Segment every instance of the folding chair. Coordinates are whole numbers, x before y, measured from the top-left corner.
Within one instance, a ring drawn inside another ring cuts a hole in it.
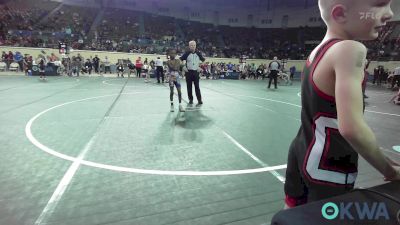
[[[19,68],[19,64],[14,62],[10,64],[9,70],[12,71],[18,72]]]
[[[0,71],[6,71],[6,63],[2,62],[0,62]]]

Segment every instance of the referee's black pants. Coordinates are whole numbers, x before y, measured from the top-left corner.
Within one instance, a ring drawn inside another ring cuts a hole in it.
[[[268,88],[270,88],[272,81],[273,79],[274,81],[274,85],[276,90],[277,88],[277,83],[278,71],[274,70],[271,70],[270,72],[269,79],[269,83]]]
[[[192,87],[192,83],[194,83],[196,96],[199,103],[202,103],[201,90],[200,92],[199,82],[200,76],[199,78],[199,73],[195,70],[189,70],[186,74],[186,78],[188,97],[190,102],[193,102]]]
[[[161,66],[157,66],[156,68],[156,72],[157,82],[160,83],[160,75],[162,79],[162,83],[164,83],[164,76],[163,67]]]

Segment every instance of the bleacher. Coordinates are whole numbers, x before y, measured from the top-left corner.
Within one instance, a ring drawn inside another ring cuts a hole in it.
[[[99,50],[164,54],[167,48],[175,47],[180,54],[187,48],[187,41],[196,40],[198,47],[206,56],[236,58],[246,54],[249,58],[263,58],[270,59],[274,57],[293,59],[304,59],[323,37],[326,29],[325,27],[273,28],[269,29],[222,26],[178,19],[165,16],[157,16],[152,14],[122,9],[106,8],[99,24],[92,29],[95,33],[88,38],[88,33],[98,13],[98,9],[86,7],[63,5],[42,23],[38,25],[40,20],[58,7],[60,3],[44,0],[37,1],[15,0],[0,7],[0,45],[35,47],[55,47],[60,39],[67,41],[74,48],[78,49]],[[377,40],[364,42],[369,49],[368,57],[372,59],[391,60],[400,60],[398,52],[400,45],[400,22],[390,22],[381,33]]]

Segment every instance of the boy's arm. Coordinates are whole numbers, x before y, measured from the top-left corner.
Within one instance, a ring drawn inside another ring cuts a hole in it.
[[[335,82],[335,97],[338,116],[338,127],[341,134],[355,150],[388,179],[398,179],[399,175],[395,168],[390,164],[379,148],[375,136],[372,131],[363,119],[363,104],[362,85],[364,70],[365,59],[367,51],[364,45],[355,41],[343,41],[335,46],[332,63],[336,75]]]
[[[185,61],[187,58],[189,54],[187,51],[186,53],[185,53],[179,58],[181,61]]]
[[[170,61],[169,59],[166,63],[166,68],[167,76],[169,76],[170,66]]]
[[[198,55],[201,62],[204,62],[205,60],[204,56],[201,54],[202,53],[198,51],[197,54]]]

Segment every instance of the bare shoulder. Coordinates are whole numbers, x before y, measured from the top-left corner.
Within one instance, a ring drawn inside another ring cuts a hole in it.
[[[329,57],[332,62],[332,65],[336,68],[340,67],[341,68],[349,68],[347,69],[356,68],[363,68],[365,63],[365,59],[367,54],[367,49],[364,44],[357,41],[349,40],[345,40],[338,43],[332,47],[330,52]]]
[[[353,51],[358,51],[367,52],[367,47],[366,49],[365,45],[360,42],[352,40],[345,40],[333,45],[335,46],[331,49],[336,52],[350,53]]]

